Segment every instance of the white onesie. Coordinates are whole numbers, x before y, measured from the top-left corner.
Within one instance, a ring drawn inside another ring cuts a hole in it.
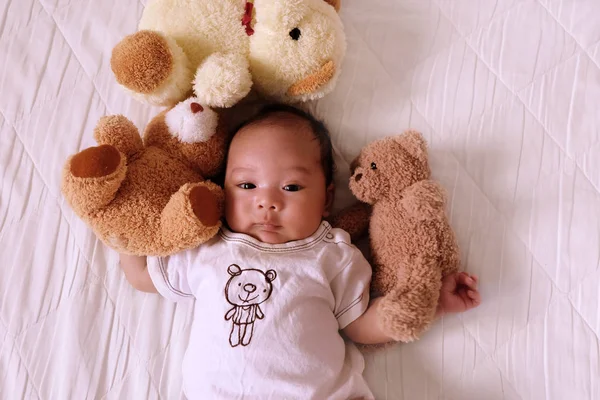
[[[348,234],[323,222],[318,230],[307,239],[275,245],[265,244],[247,235],[235,233],[223,228],[215,238],[198,248],[164,258],[148,258],[148,267],[152,281],[161,295],[174,301],[192,297],[196,300],[190,341],[183,361],[183,382],[185,395],[191,399],[334,399],[373,398],[363,377],[364,359],[354,345],[344,342],[339,331],[363,314],[368,305],[371,268],[359,250],[351,244]]]

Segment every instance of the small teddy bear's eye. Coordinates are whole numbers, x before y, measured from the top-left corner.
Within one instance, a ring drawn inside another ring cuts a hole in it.
[[[265,289],[262,291],[265,293],[268,291]]]
[[[241,286],[241,283],[238,283],[238,286]]]
[[[376,170],[377,168],[377,166],[375,162],[372,162],[370,167],[371,167],[372,170]]]
[[[296,41],[299,40],[300,36],[301,36],[301,32],[299,28],[295,28],[289,32],[289,34],[292,39]]]

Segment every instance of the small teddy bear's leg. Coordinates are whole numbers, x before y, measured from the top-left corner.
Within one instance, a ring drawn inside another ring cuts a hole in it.
[[[396,341],[409,342],[416,340],[433,322],[438,303],[442,279],[441,269],[437,260],[429,259],[423,257],[405,261],[399,270],[408,272],[398,279],[398,285],[383,297],[379,311],[379,322],[382,329],[385,333]]]
[[[232,106],[248,95],[252,86],[252,79],[247,58],[241,54],[227,53],[214,53],[206,58],[200,65],[197,70],[194,82],[194,93],[199,100],[211,107],[218,108],[227,108]]]
[[[89,148],[74,155],[67,162],[63,170],[61,188],[64,195],[76,213],[81,216],[91,213],[110,203],[114,197],[126,175],[126,157],[113,146],[109,145],[101,145],[101,146]]]
[[[207,181],[199,183],[184,184],[179,191],[172,195],[161,216],[161,231],[163,244],[167,247],[177,246],[178,250],[197,246],[207,241],[217,233],[221,225],[220,219],[223,209],[224,196],[221,188],[212,182]]]
[[[236,347],[240,344],[241,340],[241,325],[235,324],[234,322],[230,336],[229,342],[232,347]]]
[[[193,76],[188,58],[175,40],[159,32],[146,30],[142,30],[124,38],[113,50],[111,58],[111,67],[118,83],[130,92],[139,100],[146,103],[159,106],[167,106],[172,105],[182,100],[191,93]]]
[[[244,346],[248,346],[252,340],[254,327],[254,323],[250,323],[248,324],[244,324],[244,326],[243,331],[241,336],[242,338],[242,345]]]

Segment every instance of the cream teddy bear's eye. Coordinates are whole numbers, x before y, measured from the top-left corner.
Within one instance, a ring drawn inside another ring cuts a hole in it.
[[[289,34],[292,39],[296,41],[299,40],[300,36],[301,36],[301,32],[299,28],[295,28],[289,32]]]

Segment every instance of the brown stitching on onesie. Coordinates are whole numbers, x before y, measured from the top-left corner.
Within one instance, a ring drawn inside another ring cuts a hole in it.
[[[264,319],[265,316],[259,305],[270,299],[273,289],[272,282],[276,279],[277,275],[276,271],[268,270],[265,274],[263,271],[255,269],[241,269],[237,264],[233,264],[228,267],[228,272],[231,276],[226,285],[224,292],[227,302],[234,307],[228,310],[224,317],[226,321],[232,320],[232,328],[229,339],[230,346],[234,348],[240,345],[244,346],[248,346],[252,340],[254,329],[254,324],[257,319]]]
[[[225,241],[232,242],[236,242],[240,243],[245,244],[259,250],[269,253],[283,253],[302,250],[307,249],[313,247],[323,239],[331,229],[327,228],[317,237],[311,242],[300,245],[294,247],[282,248],[272,248],[264,246],[261,246],[246,239],[240,238],[235,238],[227,235],[225,232],[221,231],[221,236]]]
[[[170,290],[176,294],[185,297],[193,297],[193,295],[178,290],[174,288],[169,280],[162,262],[162,259],[158,258],[159,268],[163,277],[163,278],[167,285]]]
[[[364,296],[364,294],[361,294],[360,297],[355,300],[349,305],[344,309],[338,312],[335,316],[336,319],[341,317],[341,316],[347,312],[356,305],[360,303],[362,300]]]

